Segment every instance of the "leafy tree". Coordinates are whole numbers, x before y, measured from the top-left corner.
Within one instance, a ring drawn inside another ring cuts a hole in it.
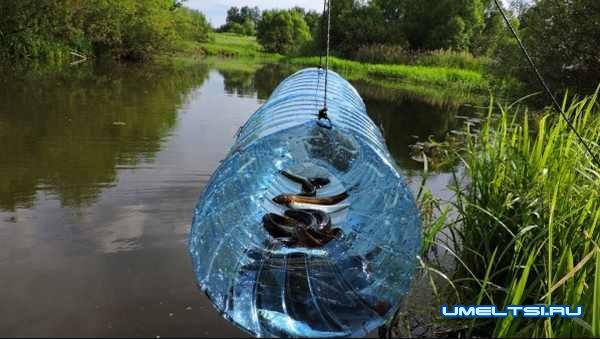
[[[404,31],[413,49],[445,49],[468,50],[476,33],[482,28],[483,22],[484,7],[481,0],[408,0],[404,8],[404,22],[399,24],[404,26]]]
[[[305,21],[303,16],[295,10],[272,10],[263,12],[262,17],[257,26],[257,38],[259,42],[267,52],[273,52],[285,54],[297,51],[303,45],[311,39],[311,33],[308,26]]]
[[[304,18],[312,34],[314,34],[318,32],[318,28],[321,23],[321,14],[320,14],[316,11],[309,11],[304,14]]]
[[[600,1],[594,0],[539,0],[534,3],[532,7],[525,11],[521,19],[521,35],[532,56],[543,72],[558,88],[563,86],[574,87],[580,92],[595,88],[600,78],[600,51],[597,46],[600,35]],[[515,71],[523,80],[533,81],[528,72],[522,72],[517,66]]]
[[[0,55],[16,58],[48,58],[59,57],[66,52],[68,45],[78,43],[81,38],[81,29],[73,7],[72,1],[66,0],[50,0],[44,1],[23,0],[19,1],[0,1]]]
[[[246,35],[256,35],[256,26],[261,17],[261,10],[257,7],[250,7],[246,6],[239,8],[234,6],[229,9],[227,13],[226,24],[219,28],[219,32],[228,32]]]
[[[369,4],[353,0],[340,0],[332,2],[331,13],[332,24],[331,29],[332,38],[331,39],[332,47],[335,51],[345,55],[350,55],[359,48],[365,45],[383,43],[393,43],[399,40],[404,40],[402,35],[398,35],[390,34],[389,26],[382,24],[384,20],[382,11],[376,2]]]
[[[484,13],[484,24],[480,31],[475,34],[470,50],[476,55],[481,56],[491,56],[497,51],[499,47],[511,42],[505,41],[512,39],[504,24],[504,21],[493,0],[492,0],[487,3],[487,8]]]
[[[210,27],[206,18],[203,14],[198,11],[190,9],[185,7],[181,7],[175,11],[174,18],[177,32],[183,40],[187,40],[200,42],[208,40],[208,35],[210,31]]]
[[[182,0],[48,0],[44,1],[30,0],[0,1],[0,55],[9,60],[24,59],[48,59],[57,60],[70,58],[70,52],[98,55],[108,55],[119,59],[146,60],[159,53],[171,51],[183,40],[201,41],[206,39],[210,28],[204,16],[200,13],[181,6]]]

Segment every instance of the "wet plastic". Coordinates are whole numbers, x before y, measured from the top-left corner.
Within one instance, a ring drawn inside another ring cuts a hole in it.
[[[413,198],[388,151],[380,131],[368,117],[364,103],[354,88],[334,72],[329,72],[328,115],[332,122],[332,130],[318,126],[316,116],[323,102],[324,71],[315,68],[302,70],[282,82],[269,99],[243,126],[231,151],[212,177],[195,210],[190,240],[190,250],[196,275],[200,286],[223,316],[255,336],[291,336],[320,337],[363,336],[380,326],[394,314],[409,286],[420,242],[421,225]],[[349,196],[331,216],[333,225],[342,230],[340,237],[317,248],[285,246],[272,237],[264,228],[262,218],[267,213],[283,214],[287,208],[272,201],[276,195],[300,192],[300,185],[281,175],[280,169],[305,177],[328,177],[332,182],[318,191],[317,197],[326,197],[348,191]]]

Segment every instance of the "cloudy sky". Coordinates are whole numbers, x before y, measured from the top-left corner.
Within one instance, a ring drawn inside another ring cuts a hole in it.
[[[189,7],[200,10],[207,16],[214,27],[217,27],[225,23],[226,13],[231,6],[236,6],[240,7],[245,6],[257,6],[262,9],[283,8],[290,8],[296,6],[300,6],[309,9],[313,9],[322,11],[323,1],[321,0],[188,0],[186,4]],[[510,0],[502,0],[507,4]]]

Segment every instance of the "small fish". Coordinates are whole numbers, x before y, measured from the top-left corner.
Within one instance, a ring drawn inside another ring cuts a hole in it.
[[[343,193],[329,197],[308,197],[297,195],[283,194],[273,198],[273,201],[278,204],[284,205],[294,209],[300,210],[304,209],[317,210],[327,213],[333,213],[348,208],[349,204],[341,203],[349,197],[348,193],[344,192]]]
[[[325,243],[327,243],[337,238],[341,235],[342,231],[342,230],[338,228],[330,229],[332,228],[329,229],[318,233],[318,237]]]
[[[312,197],[316,196],[317,189],[321,188],[329,184],[330,180],[326,178],[305,178],[291,173],[283,170],[279,172],[285,177],[292,181],[301,185],[303,191],[298,195]]]
[[[341,233],[341,229],[338,228],[334,229],[331,228],[331,218],[327,213],[317,210],[287,210],[284,215],[302,222],[304,220],[309,221],[310,219],[311,223],[308,227],[301,229],[296,229],[297,236],[301,243],[308,247],[321,247],[338,237]],[[316,219],[316,223],[312,223],[312,218]],[[313,225],[315,227],[309,227]]]
[[[285,216],[289,217],[297,220],[300,214],[309,214],[313,215],[316,219],[316,226],[315,230],[322,232],[327,230],[331,228],[331,217],[325,212],[318,210],[304,209],[294,210],[293,209],[285,211]]]
[[[299,223],[297,220],[284,216],[272,213],[267,213],[263,218],[263,225],[269,234],[275,238],[279,238],[292,237],[295,235],[295,230]]]
[[[296,235],[298,239],[298,244],[303,247],[312,248],[322,247],[325,243],[323,240],[319,239],[312,234],[311,229],[300,226],[296,228]]]

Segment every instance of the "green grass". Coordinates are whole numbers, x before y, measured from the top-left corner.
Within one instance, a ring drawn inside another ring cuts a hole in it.
[[[493,304],[503,307],[509,304],[553,304],[584,305],[584,319],[534,319],[512,318],[467,323],[467,334],[506,337],[587,337],[600,335],[600,200],[600,169],[594,164],[564,120],[550,113],[530,119],[527,114],[509,106],[501,109],[499,118],[491,114],[493,109],[479,134],[468,133],[463,150],[458,154],[465,162],[467,180],[456,189],[457,198],[453,205],[457,219],[446,219],[447,211],[438,212],[447,226],[440,228],[437,218],[430,228],[437,236],[427,233],[426,249],[437,245],[455,258],[457,268],[454,272],[453,284],[463,304]],[[564,103],[567,114],[596,153],[600,153],[600,109],[595,96]]]
[[[468,103],[468,104],[483,105],[487,100],[486,96],[464,88],[450,88],[442,86],[435,86],[424,83],[413,83],[383,79],[366,78],[362,79],[352,79],[355,86],[360,93],[371,98],[379,98],[391,101],[407,99],[414,99],[436,107],[449,107],[456,108]]]
[[[437,86],[429,91],[456,89],[467,91],[487,92],[490,84],[481,71],[446,66],[371,64],[333,57],[329,60],[331,68],[339,72],[350,80],[367,80],[372,82],[376,80],[384,82],[388,85],[392,83],[398,84],[403,83],[405,87]],[[277,62],[283,60],[293,66],[301,67],[306,66],[315,66],[319,64],[319,57],[283,57],[277,54],[264,53],[261,47],[254,37],[245,36],[229,33],[213,33],[210,41],[199,45],[205,55],[212,56],[243,58],[254,58],[259,59],[263,62]],[[453,65],[452,56],[440,51],[441,55],[431,55],[426,59],[422,59],[423,63],[441,62],[442,65]]]
[[[401,82],[406,82],[414,84],[423,84],[481,91],[487,90],[489,85],[488,82],[480,72],[455,68],[409,65],[368,64],[334,57],[330,59],[330,67],[350,79],[363,79],[367,78]],[[319,64],[319,57],[296,57],[286,59],[287,63],[308,66],[314,66]]]
[[[210,41],[200,44],[200,47],[205,55],[211,56],[234,57],[259,57],[263,59],[276,60],[282,57],[280,55],[264,52],[255,37],[246,36],[232,33],[212,33]]]

